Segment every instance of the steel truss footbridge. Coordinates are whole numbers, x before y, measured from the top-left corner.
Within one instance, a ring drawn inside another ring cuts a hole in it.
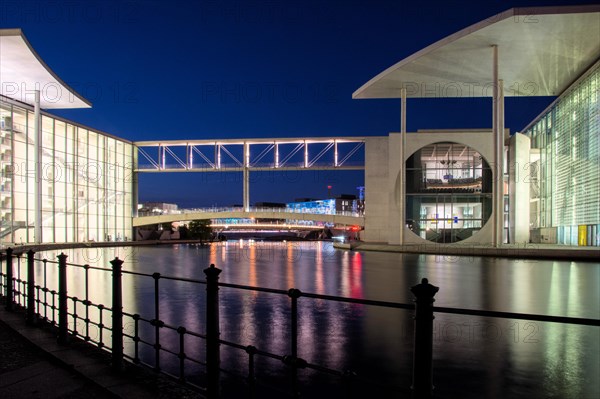
[[[208,173],[223,172],[239,172],[243,174],[243,207],[237,209],[205,210],[187,210],[185,214],[173,214],[153,216],[145,216],[134,218],[133,225],[138,226],[183,220],[208,219],[243,218],[278,219],[301,221],[314,221],[340,224],[364,226],[364,219],[363,215],[345,214],[327,214],[300,212],[278,208],[270,209],[250,207],[250,172],[325,170],[329,171],[356,170],[365,170],[364,151],[366,137],[336,137],[330,138],[314,137],[305,138],[234,139],[145,141],[134,142],[138,152],[136,173],[189,172]]]

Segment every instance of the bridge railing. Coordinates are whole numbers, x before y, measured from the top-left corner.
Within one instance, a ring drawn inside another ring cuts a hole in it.
[[[221,271],[212,264],[204,270],[207,279],[200,280],[122,270],[123,261],[117,258],[110,262],[110,268],[68,263],[66,254],[59,254],[57,260],[37,259],[31,250],[25,254],[14,254],[12,247],[5,251],[5,269],[0,275],[0,288],[7,310],[25,309],[27,324],[49,324],[55,327],[59,343],[66,344],[72,339],[78,338],[111,352],[112,368],[117,372],[121,370],[124,360],[143,365],[194,386],[208,398],[219,398],[221,374],[233,372],[221,368],[220,348],[224,346],[238,350],[241,356],[247,356],[247,373],[242,378],[249,396],[255,397],[259,382],[256,377],[256,358],[261,357],[278,360],[292,375],[290,391],[283,393],[295,398],[301,397],[302,388],[298,375],[299,370],[308,369],[340,378],[344,385],[352,387],[359,383],[372,384],[350,370],[338,370],[310,362],[300,357],[298,350],[299,323],[298,304],[302,298],[414,311],[413,375],[411,389],[414,398],[432,398],[433,312],[501,318],[535,320],[547,322],[600,326],[600,320],[465,309],[434,307],[434,296],[439,290],[425,279],[411,288],[415,298],[414,304],[408,304],[307,293],[294,288],[284,290],[218,282]],[[228,341],[220,338],[219,292],[221,288],[289,297],[288,323],[290,343],[288,353],[273,353],[249,344]],[[206,286],[204,332],[194,331],[185,326],[170,325],[161,318],[160,294],[162,285],[168,280],[189,284]],[[123,312],[122,275],[151,280],[153,287],[153,313],[145,315]],[[89,293],[92,272],[111,273],[111,307],[92,302]],[[200,385],[189,383],[192,378],[185,369],[189,363],[205,366],[204,384]],[[161,344],[167,330],[179,336],[178,349],[169,348]],[[161,359],[167,355],[175,357],[180,365],[175,372],[163,369]],[[69,296],[68,282],[80,282],[84,298]],[[190,340],[204,347],[205,354],[203,358],[191,355]],[[143,345],[155,353],[152,361],[143,360],[139,353]],[[48,267],[57,267],[58,281],[49,281]],[[125,340],[134,345],[131,354],[123,351]],[[141,335],[141,329],[152,330],[152,339]],[[35,263],[41,264],[41,276],[35,273]],[[84,273],[80,278],[74,278],[74,273]],[[90,332],[91,327],[97,331],[95,335]],[[130,327],[124,328],[125,319]],[[21,270],[26,263],[26,271]]]
[[[287,162],[276,167],[273,162],[266,162],[252,163],[249,167],[250,170],[255,169],[278,171],[282,171],[284,174],[287,169],[301,170],[304,169],[308,170],[325,169],[329,170],[360,169],[364,168],[364,162],[360,161],[347,161],[342,165],[336,166],[331,162],[315,162],[306,167],[304,162]],[[192,170],[196,172],[212,172],[221,170],[226,171],[241,171],[245,168],[241,165],[236,163],[222,163],[219,167],[206,163],[195,163],[191,169],[177,163],[171,163],[157,166],[149,163],[137,164],[136,170],[140,171],[151,170]]]
[[[199,208],[179,209],[177,213],[168,213],[170,214],[183,215],[193,213],[222,213],[231,212],[249,213],[253,212],[262,213],[287,213],[296,214],[319,215],[328,215],[343,216],[360,217],[364,216],[362,213],[350,211],[339,211],[327,209],[321,212],[317,212],[308,208],[304,209],[280,207],[250,207],[248,211],[246,212],[243,207],[208,207],[206,208]],[[153,214],[143,216],[159,216],[154,214]],[[281,216],[284,218],[285,214]]]

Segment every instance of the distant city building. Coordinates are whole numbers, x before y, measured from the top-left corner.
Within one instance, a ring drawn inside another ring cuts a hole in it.
[[[354,195],[343,194],[335,198],[330,199],[314,200],[294,202],[286,204],[286,209],[291,212],[296,212],[320,214],[338,214],[343,212],[361,214],[364,209],[363,201],[361,201]]]

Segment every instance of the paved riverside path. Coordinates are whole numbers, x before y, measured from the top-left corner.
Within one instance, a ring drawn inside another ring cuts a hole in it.
[[[67,399],[126,398],[198,398],[200,394],[153,372],[134,365],[126,365],[122,373],[116,374],[110,368],[110,354],[74,338],[68,345],[59,345],[51,329],[26,326],[24,312],[6,312],[3,301],[0,301],[0,399],[23,398],[32,399],[41,398],[47,399],[60,398]]]

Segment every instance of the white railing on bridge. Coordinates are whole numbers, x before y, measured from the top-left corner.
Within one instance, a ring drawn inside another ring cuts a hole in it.
[[[223,163],[219,166],[203,163],[197,163],[191,168],[177,164],[166,164],[160,167],[147,163],[137,165],[136,170],[141,171],[193,171],[198,172],[207,171],[240,171],[244,168],[238,164],[232,163]],[[277,166],[273,163],[259,163],[250,165],[249,169],[256,169],[277,171],[279,170],[283,171],[291,169],[303,169],[310,170],[321,169],[342,170],[353,169],[360,170],[364,169],[364,162],[360,161],[347,162],[342,166],[334,166],[329,163],[316,163],[307,168],[302,162],[288,163],[284,166]]]
[[[322,223],[321,224],[307,223],[296,223],[284,222],[286,223],[275,222],[267,223],[263,221],[259,222],[255,221],[251,222],[238,220],[233,220],[226,223],[218,222],[220,223],[212,223],[209,225],[213,228],[221,228],[228,231],[245,228],[252,229],[250,228],[277,230],[322,230],[326,225]]]
[[[238,170],[266,170],[326,169],[355,170],[364,169],[364,157],[365,137],[316,137],[308,138],[232,139],[212,140],[170,140],[133,142],[139,154],[138,160],[141,164],[135,169],[139,172],[187,171],[206,172]]]
[[[280,207],[250,207],[246,212],[243,207],[208,207],[206,208],[200,208],[182,209],[163,214],[180,214],[182,215],[194,213],[233,213],[237,212],[249,214],[252,213],[285,213],[319,215],[334,215],[339,216],[362,217],[365,215],[361,213],[350,211],[333,211],[329,209],[319,212],[312,211],[309,209],[296,209]],[[138,217],[149,216],[160,216],[160,214],[150,212],[146,213],[139,212]],[[285,218],[284,214],[281,218]]]

